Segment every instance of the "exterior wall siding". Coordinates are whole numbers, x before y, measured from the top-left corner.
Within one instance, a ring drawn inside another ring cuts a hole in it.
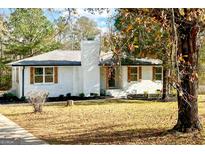
[[[30,84],[30,67],[25,67],[25,80],[24,82],[25,86],[24,93],[26,97],[28,93],[28,92],[32,90],[45,90],[49,92],[49,97],[57,97],[60,95],[65,95],[68,93],[74,94],[73,93],[73,80],[72,76],[74,67],[64,66],[59,66],[58,69],[58,83],[49,83],[35,84]]]
[[[106,75],[105,68],[101,67],[100,67],[100,89],[101,89],[105,90],[106,88]]]
[[[123,90],[127,92],[128,93],[144,94],[144,92],[148,92],[150,94],[156,94],[157,92],[157,90],[162,90],[163,85],[163,81],[152,81],[152,66],[142,66],[142,79],[139,81],[134,81],[128,82],[127,75],[127,66],[122,66],[122,82]]]
[[[90,96],[90,93],[96,93],[100,96],[100,77],[99,56],[100,42],[98,41],[84,41],[82,42],[81,53],[81,60],[81,66],[58,66],[58,83],[49,83],[31,84],[30,81],[30,68],[29,66],[25,67],[24,80],[24,96],[27,96],[28,92],[32,90],[45,90],[49,92],[49,97],[57,97],[60,95],[65,95],[70,92],[72,96],[77,96],[81,93],[85,93],[85,96]],[[16,84],[12,84],[15,92],[14,92],[19,98],[22,97],[22,66],[19,72],[19,87],[16,86]],[[13,77],[15,76],[15,72],[14,70],[12,75]]]
[[[21,76],[20,72],[21,74],[20,69],[20,67],[13,67],[12,70],[12,87],[11,92],[13,93],[18,97],[20,97],[20,90],[21,78],[20,74]],[[17,83],[17,78],[16,80],[17,76],[18,75],[19,75],[18,79],[19,77],[19,81]],[[17,72],[18,70],[18,74]]]

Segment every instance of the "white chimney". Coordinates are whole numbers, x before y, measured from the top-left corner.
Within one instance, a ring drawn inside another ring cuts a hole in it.
[[[100,95],[100,72],[99,61],[100,45],[100,41],[98,40],[92,40],[88,41],[82,41],[81,44],[81,62],[83,78],[83,92],[85,95],[86,96],[90,96],[90,93],[98,93],[96,94]]]

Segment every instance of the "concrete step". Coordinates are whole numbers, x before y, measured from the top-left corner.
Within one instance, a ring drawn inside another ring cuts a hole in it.
[[[107,91],[106,89],[106,94],[110,96],[112,96],[116,98],[126,98],[127,97],[127,93],[125,91],[121,89],[108,89]]]

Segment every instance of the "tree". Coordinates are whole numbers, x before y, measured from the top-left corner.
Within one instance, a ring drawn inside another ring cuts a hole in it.
[[[15,57],[16,57],[20,56],[21,58],[30,56],[35,55],[39,53],[49,51],[55,49],[59,46],[58,42],[56,42],[55,37],[55,33],[53,25],[44,15],[42,9],[15,9],[15,11],[11,14],[9,18],[8,25],[10,32],[8,36],[8,41],[6,42],[6,46],[9,52],[10,53],[15,55]]]
[[[164,30],[166,30],[171,38],[171,46],[172,48],[171,53],[170,60],[172,64],[172,71],[171,75],[169,79],[173,86],[177,89],[178,93],[178,120],[176,124],[173,129],[178,131],[185,132],[189,132],[202,129],[202,126],[199,120],[198,111],[198,104],[197,99],[198,95],[197,91],[198,85],[198,69],[199,41],[199,37],[200,32],[204,30],[203,27],[204,23],[205,15],[204,9],[124,9],[127,14],[131,13],[134,17],[138,17],[141,22],[145,16],[145,18],[149,17],[149,18],[157,21]],[[126,20],[135,20],[135,18],[126,18]],[[126,26],[129,30],[130,25]],[[132,26],[132,30],[136,29]]]
[[[88,18],[88,17],[83,16],[79,18],[74,25],[74,31],[79,39],[91,39],[95,38],[96,35],[100,34],[100,30],[97,27],[97,23],[94,21]]]
[[[100,30],[97,27],[97,23],[94,21],[86,17],[82,16],[74,21],[67,22],[66,19],[64,18],[60,18],[57,25],[62,29],[61,34],[61,40],[63,44],[63,48],[65,49],[78,50],[80,49],[80,44],[81,40],[84,40],[93,39],[98,35],[100,34]],[[67,23],[65,26],[65,20]]]
[[[5,64],[9,62],[9,58],[7,56],[4,51],[5,48],[4,43],[6,35],[7,35],[8,31],[7,27],[6,27],[4,18],[1,15],[0,17],[0,89],[4,90],[9,88],[11,84],[10,79],[12,78],[8,75],[8,71],[9,73],[10,71],[6,65]]]

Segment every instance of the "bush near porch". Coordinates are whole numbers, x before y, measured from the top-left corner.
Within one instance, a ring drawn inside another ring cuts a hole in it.
[[[32,113],[32,107],[26,104],[14,105],[0,105],[0,112],[23,127],[36,136],[46,141],[51,144],[204,144],[204,130],[200,133],[182,134],[180,133],[172,134],[165,132],[170,129],[176,124],[177,114],[177,102],[169,102],[163,103],[159,102],[128,100],[98,100],[93,101],[83,101],[75,102],[76,105],[65,107],[66,102],[58,103],[50,103],[44,106],[44,112],[36,114]],[[202,101],[199,105],[200,118],[205,126],[205,107]]]

